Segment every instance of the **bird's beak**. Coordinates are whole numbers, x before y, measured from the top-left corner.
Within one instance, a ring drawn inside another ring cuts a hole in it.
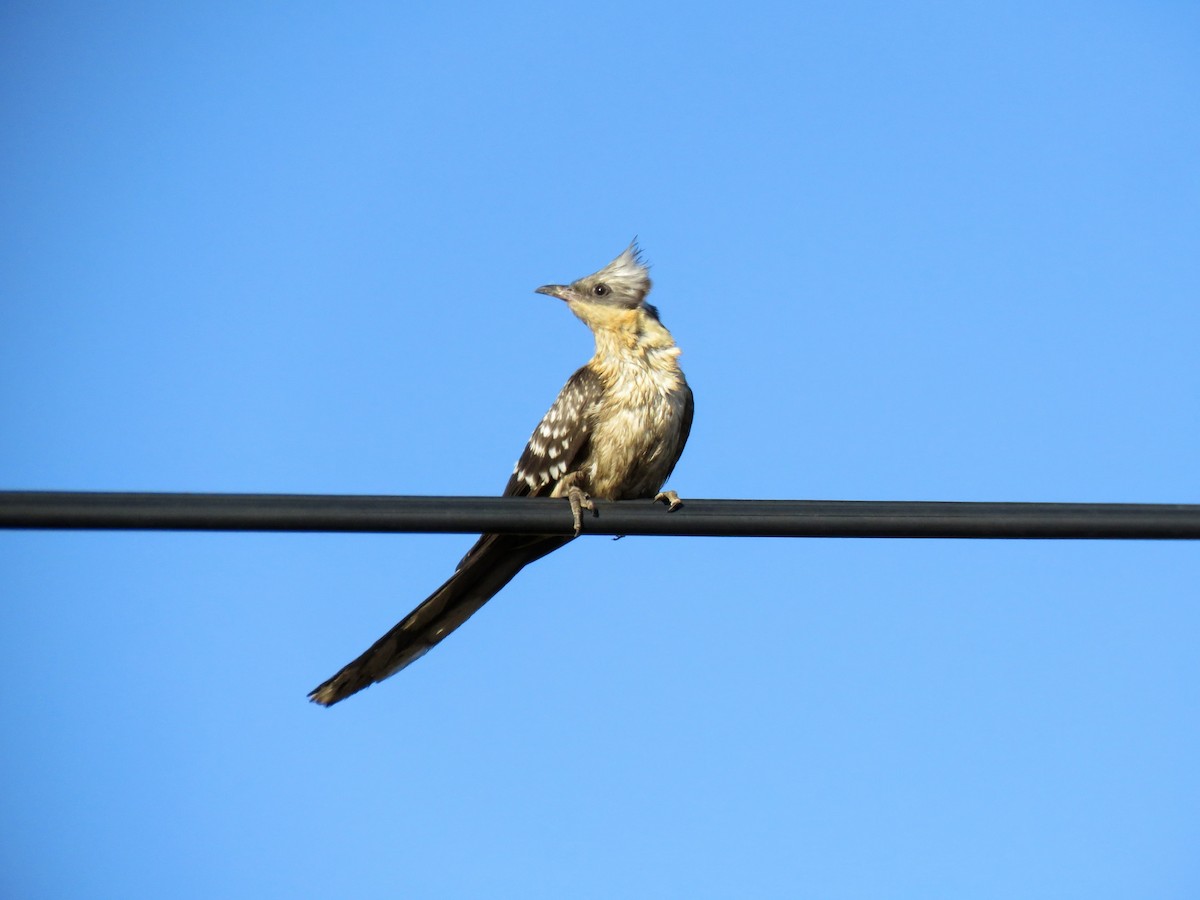
[[[551,284],[540,286],[534,292],[558,298],[564,301],[568,301],[571,296],[570,286],[564,285]]]

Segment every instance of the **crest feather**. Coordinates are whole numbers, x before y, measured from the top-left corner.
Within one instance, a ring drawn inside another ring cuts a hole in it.
[[[648,265],[644,260],[635,239],[625,250],[601,270],[581,280],[590,283],[602,282],[610,286],[616,294],[642,301],[652,285],[648,271]]]

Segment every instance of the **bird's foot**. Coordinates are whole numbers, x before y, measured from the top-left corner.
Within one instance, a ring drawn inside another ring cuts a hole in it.
[[[668,504],[668,512],[673,512],[684,505],[676,492],[672,490],[660,492],[654,498],[655,502],[664,502]]]
[[[573,484],[567,491],[567,496],[572,512],[575,536],[580,535],[582,528],[582,510],[586,509],[594,513],[596,508],[594,503],[588,494]]]

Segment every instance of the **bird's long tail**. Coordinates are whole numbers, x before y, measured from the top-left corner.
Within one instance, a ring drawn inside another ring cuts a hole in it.
[[[455,572],[446,582],[366,651],[308,694],[311,701],[328,706],[396,673],[420,657],[463,623],[512,579],[525,566],[569,542],[572,538],[519,535],[484,535],[464,557]]]

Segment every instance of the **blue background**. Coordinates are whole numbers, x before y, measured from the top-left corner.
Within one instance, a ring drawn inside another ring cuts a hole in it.
[[[1190,2],[848,4],[441,4],[5,4],[0,14],[0,488],[492,495],[499,492],[532,427],[592,345],[584,327],[533,287],[593,272],[639,235],[698,403],[695,430],[672,484],[685,497],[1199,502],[1200,11]],[[0,672],[4,685],[0,892],[13,897],[604,897],[630,896],[1195,897],[1200,891],[1200,550],[1186,543],[591,538],[536,564],[441,647],[400,676],[327,712],[304,697],[442,581],[472,539],[462,536],[0,532]]]

